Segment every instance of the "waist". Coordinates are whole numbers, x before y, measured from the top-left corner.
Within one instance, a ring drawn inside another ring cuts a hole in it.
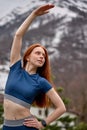
[[[10,120],[4,119],[4,125],[7,126],[22,126],[25,119],[30,118],[34,118],[33,114],[32,116],[31,114],[30,116],[16,120]]]
[[[23,106],[12,101],[8,99],[4,99],[4,115],[5,119],[13,120],[18,119],[24,118],[30,116],[31,114],[30,109],[27,108]]]

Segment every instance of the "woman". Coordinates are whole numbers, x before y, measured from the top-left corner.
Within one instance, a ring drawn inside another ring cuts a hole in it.
[[[33,20],[38,16],[43,15],[49,12],[50,9],[54,7],[55,6],[51,4],[47,4],[40,7],[35,10],[27,17],[23,23],[18,29],[15,34],[12,46],[10,60],[10,70],[8,78],[6,85],[4,99],[4,121],[3,130],[37,130],[41,129],[45,127],[53,121],[55,120],[62,115],[65,111],[66,110],[63,102],[52,86],[50,76],[50,69],[47,51],[44,47],[37,43],[30,46],[25,53],[23,57],[23,67],[21,64],[21,55],[20,55],[22,43],[22,39],[24,35],[28,29]],[[32,103],[36,103],[37,106],[43,107],[47,105],[48,105],[49,100],[47,99],[50,99],[55,106],[55,110],[45,119],[41,121],[38,121],[36,117],[30,112],[30,107]]]

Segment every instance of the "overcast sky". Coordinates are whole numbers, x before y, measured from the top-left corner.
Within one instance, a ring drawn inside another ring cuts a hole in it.
[[[0,0],[0,18],[6,15],[7,14],[16,7],[20,7],[19,6],[21,7],[29,3],[30,0]]]

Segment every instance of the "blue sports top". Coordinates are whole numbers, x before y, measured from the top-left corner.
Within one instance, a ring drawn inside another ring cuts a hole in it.
[[[10,69],[8,77],[6,84],[5,90],[5,94],[4,96],[5,98],[10,100],[21,105],[29,108],[30,106],[34,101],[36,96],[40,94],[41,93],[45,93],[51,89],[52,87],[51,85],[45,78],[41,77],[38,73],[30,75],[27,71],[23,69],[21,64],[21,60],[18,61],[13,65],[10,67]]]

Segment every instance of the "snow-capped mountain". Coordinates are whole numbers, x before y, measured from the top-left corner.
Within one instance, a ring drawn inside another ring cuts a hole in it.
[[[87,60],[87,1],[85,0],[54,0],[50,0],[50,3],[52,3],[56,6],[50,12],[50,13],[45,15],[38,18],[33,22],[29,31],[25,36],[24,39],[23,44],[24,48],[26,48],[29,44],[37,42],[39,42],[44,45],[48,49],[49,55],[51,59],[52,65],[53,72],[56,78],[54,82],[58,85],[62,84],[63,80],[63,75],[67,75],[67,76],[70,82],[77,72],[78,71],[87,72],[87,66],[86,68]],[[19,4],[12,9],[11,8],[11,12],[7,13],[6,16],[1,17],[0,20],[0,52],[1,56],[0,57],[0,61],[2,65],[7,63],[9,60],[9,55],[12,41],[13,35],[15,31],[26,17],[27,17],[34,8],[43,4],[48,3],[48,0],[43,0],[45,1],[39,0],[35,1],[35,0],[28,1],[26,0],[26,2],[20,5]]]

